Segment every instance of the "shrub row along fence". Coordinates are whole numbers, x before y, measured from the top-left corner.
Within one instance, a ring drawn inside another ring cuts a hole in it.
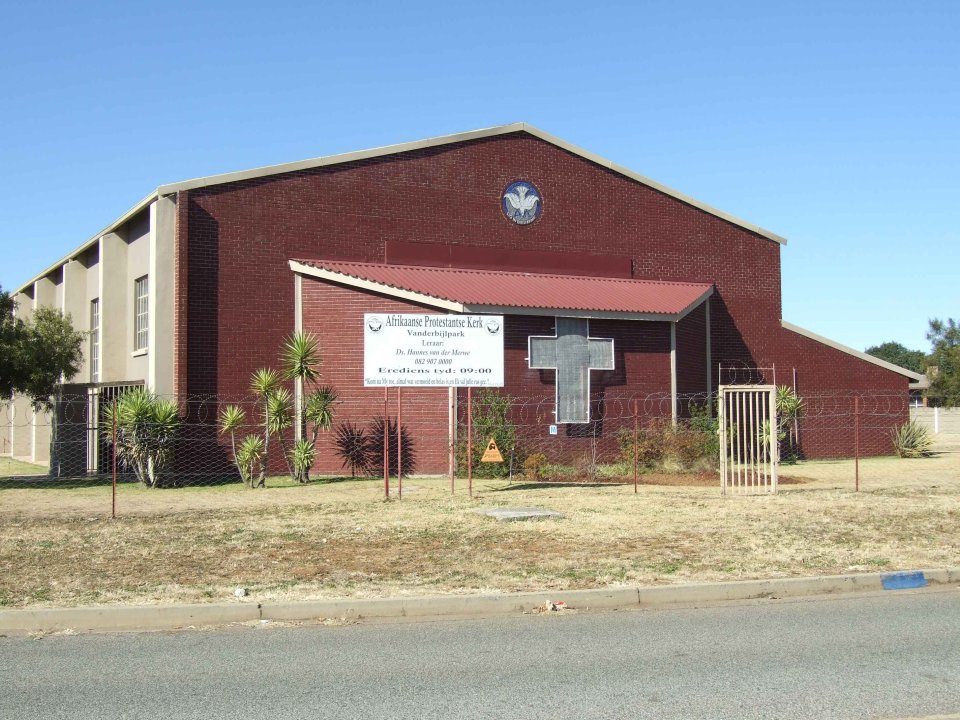
[[[0,406],[0,488],[69,487],[121,484],[160,489],[210,485],[242,485],[252,489],[302,485],[346,477],[380,479],[416,475],[449,475],[454,488],[469,492],[471,478],[497,478],[512,482],[629,483],[638,475],[654,472],[717,474],[720,453],[715,396],[685,395],[674,400],[667,394],[630,395],[604,391],[590,397],[590,423],[555,424],[555,397],[512,397],[495,390],[451,391],[444,389],[355,389],[347,396],[313,394],[304,402],[291,390],[269,397],[224,398],[220,397],[157,398],[138,386],[102,394],[95,391],[62,396],[51,413],[35,413],[13,402]],[[894,454],[896,433],[911,418],[907,394],[837,392],[800,395],[798,411],[779,413],[776,429],[781,460]]]

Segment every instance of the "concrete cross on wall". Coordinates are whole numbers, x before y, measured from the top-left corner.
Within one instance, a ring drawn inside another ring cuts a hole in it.
[[[528,341],[529,345],[528,360],[530,369],[556,369],[556,423],[587,423],[590,419],[590,370],[614,370],[614,351],[612,339],[589,338],[589,319],[556,317],[556,336],[529,336]]]

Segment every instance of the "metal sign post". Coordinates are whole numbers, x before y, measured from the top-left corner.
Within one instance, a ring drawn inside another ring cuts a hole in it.
[[[398,480],[398,499],[402,499],[402,460],[401,407],[401,395],[402,387],[397,386],[397,444]]]
[[[398,498],[402,498],[403,451],[401,387],[467,387],[468,477],[469,493],[472,498],[472,387],[504,387],[504,317],[500,315],[449,315],[430,313],[365,313],[364,318],[364,387],[384,387],[384,495],[389,499],[389,448],[388,387],[397,387],[397,426]],[[458,418],[456,406],[452,403],[449,417],[451,494],[455,492],[456,452],[455,426]]]

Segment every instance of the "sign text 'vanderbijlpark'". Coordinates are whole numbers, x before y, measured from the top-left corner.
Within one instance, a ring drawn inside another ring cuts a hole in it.
[[[364,314],[364,386],[446,386],[502,387],[504,383],[503,356],[503,316],[484,315]]]

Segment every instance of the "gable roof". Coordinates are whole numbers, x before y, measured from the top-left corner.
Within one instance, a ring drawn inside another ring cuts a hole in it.
[[[915,382],[921,382],[925,379],[925,375],[888,362],[876,357],[849,347],[801,327],[785,321],[781,320],[781,324],[783,328],[860,359],[909,378]]]
[[[787,245],[786,239],[774,233],[702,202],[593,153],[523,122],[509,124],[393,145],[215,175],[162,185],[118,218],[103,228],[78,247],[19,287],[15,292],[21,292],[38,280],[67,262],[78,257],[97,242],[100,236],[114,231],[134,216],[147,208],[160,197],[181,191],[264,177],[387,156],[423,149],[523,132],[623,176],[645,185],[702,211],[777,243]]]
[[[706,283],[687,283],[601,277],[470,269],[319,260],[290,260],[290,267],[297,273],[455,312],[476,313],[551,315],[562,314],[581,317],[663,321],[678,321],[713,294],[713,285]]]
[[[628,178],[643,184],[694,207],[770,240],[785,245],[786,239],[774,233],[704,203],[584,149],[543,131],[525,122],[509,124],[370,149],[210,176],[160,186],[157,191],[161,196],[175,192],[304,170],[386,156],[423,149],[520,132],[525,133]]]

